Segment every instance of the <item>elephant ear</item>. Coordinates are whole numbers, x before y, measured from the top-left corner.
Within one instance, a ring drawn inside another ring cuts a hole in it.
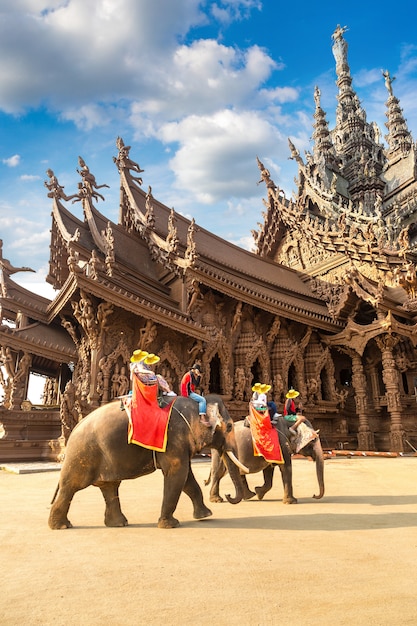
[[[219,410],[219,407],[217,402],[213,403],[211,403],[207,405],[207,416],[209,420],[212,429],[215,430],[216,427],[221,424],[222,418],[221,414]]]

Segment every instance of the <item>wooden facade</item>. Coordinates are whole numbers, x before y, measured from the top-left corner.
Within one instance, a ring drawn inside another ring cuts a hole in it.
[[[104,195],[84,160],[79,159],[81,181],[77,193],[68,197],[50,169],[46,183],[53,207],[48,281],[58,292],[53,302],[27,291],[11,279],[18,270],[1,255],[1,315],[0,337],[4,399],[0,412],[0,460],[25,457],[21,449],[36,440],[41,458],[57,458],[73,426],[92,409],[129,390],[129,358],[137,347],[160,355],[158,370],[177,392],[182,375],[196,360],[203,365],[203,390],[221,394],[234,418],[245,416],[253,382],[271,382],[271,396],[281,408],[285,393],[291,385],[300,391],[306,414],[320,430],[323,447],[406,452],[417,446],[417,308],[416,245],[417,183],[416,146],[407,127],[388,72],[383,72],[387,91],[386,145],[382,144],[377,124],[366,122],[366,115],[352,86],[344,30],[338,27],[333,35],[338,91],[335,128],[330,131],[317,87],[314,94],[313,150],[303,159],[290,140],[290,155],[298,164],[297,194],[288,199],[258,158],[258,165],[266,192],[264,222],[254,234],[256,253],[248,252],[207,231],[156,200],[150,188],[143,190],[142,169],[130,156],[130,148],[118,137],[114,162],[120,174],[120,204],[118,224],[107,219],[96,207]],[[43,406],[32,407],[25,399],[30,372],[47,376]],[[83,222],[72,215],[65,204],[72,199],[83,203]],[[28,434],[32,423],[37,439]]]

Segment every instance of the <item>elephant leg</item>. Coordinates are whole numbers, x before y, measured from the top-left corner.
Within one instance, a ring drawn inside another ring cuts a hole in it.
[[[73,498],[76,493],[92,484],[91,474],[87,471],[81,476],[75,473],[73,477],[72,472],[62,468],[58,489],[52,502],[48,523],[51,529],[61,529],[72,528],[72,525],[67,516]]]
[[[72,499],[78,489],[60,484],[58,492],[51,508],[48,522],[50,529],[61,529],[72,528],[72,525],[67,516]]]
[[[273,481],[274,466],[270,464],[263,470],[264,484],[259,487],[255,487],[255,491],[257,496],[259,500],[262,500],[266,493],[271,490]]]
[[[297,504],[297,499],[293,495],[292,470],[292,465],[291,461],[279,466],[280,468],[284,491],[283,502],[285,504]]]
[[[162,503],[161,512],[158,522],[158,528],[174,528],[180,526],[179,521],[173,515],[178,503],[179,498],[185,486],[189,472],[189,463],[180,458],[166,458],[166,453],[163,453],[159,458],[164,477],[163,499]]]
[[[227,471],[226,467],[217,450],[212,449],[211,472],[211,478],[212,484],[209,497],[210,502],[224,502],[224,499],[220,496],[219,489],[220,485],[220,481],[225,475]]]
[[[255,492],[251,491],[247,482],[247,479],[245,475],[241,475],[241,479],[243,488],[243,498],[244,500],[248,500],[255,496],[256,494]]]
[[[128,521],[122,512],[120,506],[119,491],[120,481],[111,482],[100,484],[98,485],[104,498],[106,506],[104,520],[105,525],[109,527],[122,527],[128,525]]]
[[[194,519],[203,519],[212,515],[212,511],[204,504],[202,491],[193,473],[190,465],[187,479],[183,489],[184,493],[189,496],[193,504],[194,509],[193,514]]]

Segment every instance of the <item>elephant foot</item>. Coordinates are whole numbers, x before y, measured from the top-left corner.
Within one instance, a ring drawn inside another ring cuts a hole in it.
[[[165,528],[163,529],[174,528],[175,528],[181,525],[180,524],[178,520],[173,517],[169,518],[164,518],[160,517],[158,521],[158,528]]]
[[[243,497],[244,500],[248,500],[252,498],[256,495],[256,493],[249,490],[248,490],[244,492]]]
[[[217,496],[210,496],[209,500],[212,502],[219,503],[224,502],[224,499],[219,495],[215,495]]]
[[[128,526],[128,522],[127,518],[123,515],[121,517],[117,518],[105,517],[104,524],[105,522],[105,526],[110,527],[123,527]]]
[[[297,504],[298,502],[298,500],[296,498],[292,497],[284,497],[282,501],[283,501],[284,504]]]
[[[260,487],[255,487],[255,491],[257,496],[259,500],[262,500],[265,495],[268,492],[266,491]]]
[[[204,506],[205,507],[198,509],[200,510],[195,510],[193,515],[194,519],[203,519],[209,517],[213,515],[211,510]]]
[[[68,519],[62,520],[56,520],[50,517],[48,523],[50,528],[54,530],[60,530],[70,528],[74,527]]]

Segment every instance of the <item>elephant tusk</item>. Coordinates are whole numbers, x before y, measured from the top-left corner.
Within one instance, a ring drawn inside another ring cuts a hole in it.
[[[226,452],[229,457],[237,467],[238,467],[245,473],[249,473],[249,468],[248,468],[241,463],[237,458],[232,451],[228,450]]]

